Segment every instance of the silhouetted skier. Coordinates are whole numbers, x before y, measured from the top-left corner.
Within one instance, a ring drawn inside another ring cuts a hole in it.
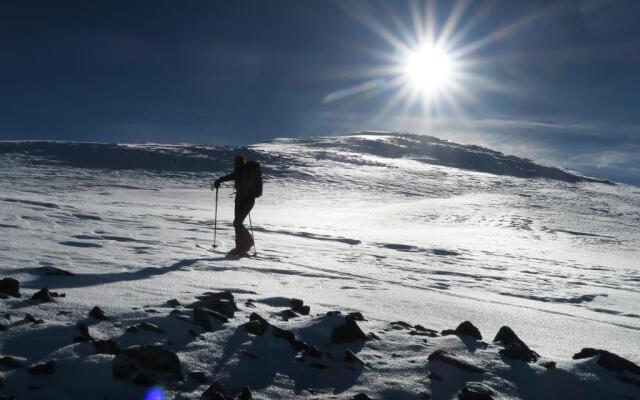
[[[229,255],[240,256],[246,255],[254,244],[253,238],[251,234],[244,225],[243,222],[254,206],[256,198],[262,196],[262,178],[260,164],[254,161],[246,162],[242,155],[237,155],[234,159],[234,171],[216,180],[213,185],[217,190],[222,182],[234,180],[235,196],[235,204],[233,225],[235,229],[235,248],[229,251]]]

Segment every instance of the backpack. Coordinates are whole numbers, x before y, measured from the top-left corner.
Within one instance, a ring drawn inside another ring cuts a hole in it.
[[[255,198],[262,196],[263,188],[263,184],[261,168],[260,163],[254,161],[250,161],[245,163],[243,170],[244,176],[245,174],[244,182],[246,186],[244,191],[249,195]]]

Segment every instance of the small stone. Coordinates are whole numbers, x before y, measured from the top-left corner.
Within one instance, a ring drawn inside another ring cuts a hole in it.
[[[54,300],[51,294],[47,288],[43,288],[32,296],[31,299],[34,300],[42,302],[54,302]]]
[[[462,336],[468,336],[480,340],[483,338],[478,328],[474,326],[471,322],[467,321],[463,321],[455,330],[455,334]]]
[[[371,400],[369,396],[364,393],[357,393],[353,398],[353,400]]]
[[[101,308],[97,306],[96,306],[89,312],[89,316],[92,317],[97,320],[107,320],[109,319]]]
[[[558,364],[554,361],[547,361],[545,362],[541,362],[543,363],[539,364],[548,370],[555,370],[557,365]]]
[[[148,308],[144,310],[145,313],[152,314],[158,314],[161,312],[157,310],[152,308]]]
[[[197,372],[193,372],[189,373],[189,376],[200,383],[205,383],[207,379],[205,373],[201,371],[195,371]]]
[[[442,330],[440,334],[443,336],[445,336],[456,335],[455,330],[451,329],[444,329],[446,330]]]
[[[157,326],[157,325],[146,322],[142,322],[142,323],[136,325],[136,327],[140,330],[152,332],[157,333],[163,333],[161,334],[167,333],[162,329]]]
[[[412,325],[409,324],[403,321],[396,321],[389,324],[395,329],[407,329],[412,328]]]
[[[12,278],[5,278],[0,281],[0,293],[6,294],[6,295],[18,298],[22,297],[21,296],[19,290],[20,285],[18,281]]]
[[[246,388],[243,388],[238,396],[238,400],[252,400],[252,394],[249,388],[248,387],[244,387]]]
[[[439,361],[453,366],[466,371],[472,372],[483,373],[484,369],[481,368],[466,361],[459,359],[453,355],[443,350],[440,349],[435,351],[428,356],[428,361]]]
[[[93,341],[93,343],[95,348],[96,354],[109,354],[116,355],[120,353],[120,349],[117,343],[112,339],[106,340],[97,340]]]
[[[484,385],[480,383],[474,382],[467,382],[458,395],[458,400],[494,400],[493,393],[491,389]]]
[[[171,307],[178,307],[181,305],[179,301],[178,300],[174,298],[175,299],[171,299],[165,302],[165,305]]]
[[[55,373],[56,366],[56,362],[52,360],[50,360],[50,361],[27,368],[28,372],[34,375],[50,375],[54,373]]]
[[[288,310],[284,310],[278,314],[282,317],[282,319],[286,321],[290,319],[295,318],[299,316],[297,313],[292,310],[286,309]]]

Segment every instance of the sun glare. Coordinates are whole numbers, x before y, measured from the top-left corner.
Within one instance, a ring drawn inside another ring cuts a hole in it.
[[[432,93],[445,86],[450,78],[452,67],[452,63],[449,57],[443,49],[433,46],[425,46],[415,51],[408,55],[405,68],[405,73],[411,84],[417,89],[427,94]]]

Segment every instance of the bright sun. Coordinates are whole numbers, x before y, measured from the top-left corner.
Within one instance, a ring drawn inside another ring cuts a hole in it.
[[[436,92],[447,84],[450,78],[452,70],[452,63],[450,58],[444,50],[434,46],[425,46],[409,54],[405,66],[405,75],[414,87],[426,94]]]

